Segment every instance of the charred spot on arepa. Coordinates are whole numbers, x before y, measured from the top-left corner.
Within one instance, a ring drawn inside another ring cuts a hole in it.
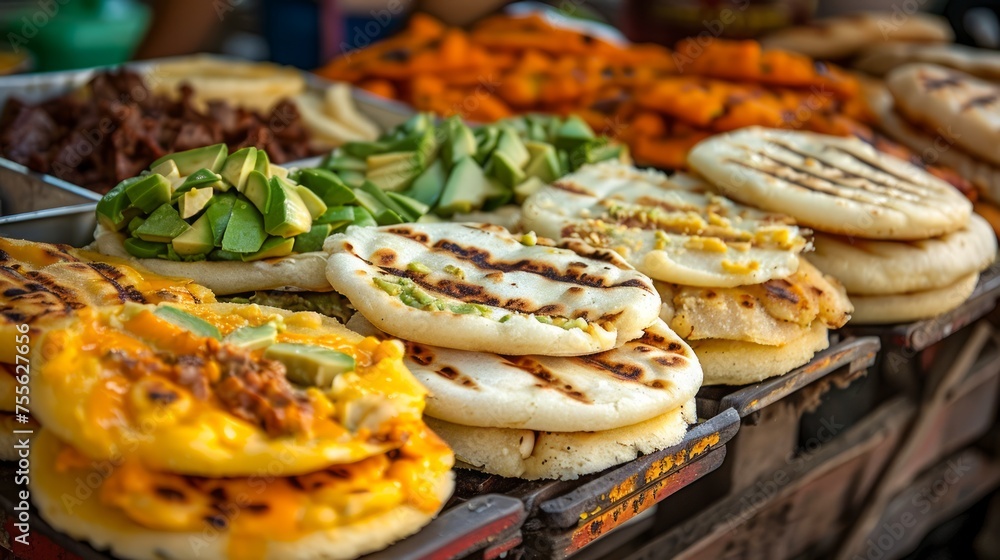
[[[529,356],[500,356],[506,363],[517,369],[528,373],[537,380],[536,387],[544,389],[552,389],[569,398],[589,405],[593,401],[586,395],[561,379],[551,370]]]

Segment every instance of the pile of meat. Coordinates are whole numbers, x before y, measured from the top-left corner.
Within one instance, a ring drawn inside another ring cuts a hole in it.
[[[287,100],[277,103],[267,115],[232,106],[222,100],[210,102],[205,112],[196,110],[191,101],[192,89],[183,85],[176,100],[154,94],[146,87],[140,75],[126,70],[99,73],[83,89],[34,105],[12,98],[6,104],[0,118],[0,155],[37,171],[57,176],[71,183],[104,193],[126,178],[137,175],[162,155],[225,141],[231,151],[248,146],[266,150],[272,162],[280,164],[318,154],[293,102]]]

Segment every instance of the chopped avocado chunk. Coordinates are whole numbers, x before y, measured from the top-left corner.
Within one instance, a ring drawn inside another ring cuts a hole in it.
[[[202,168],[206,168],[217,173],[221,170],[228,154],[228,150],[225,144],[222,143],[166,155],[153,162],[151,168],[154,168],[169,160],[174,162],[181,176],[187,176]]]
[[[300,174],[299,180],[301,184],[307,187],[315,193],[329,206],[334,206],[348,204],[355,200],[353,191],[333,172],[323,169],[303,169]]]
[[[103,196],[96,206],[96,212],[98,220],[107,230],[117,231],[126,225],[138,210],[134,212],[128,212],[131,201],[126,192],[129,186],[144,179],[142,175],[124,180]]]
[[[375,216],[376,223],[380,226],[392,225],[404,223],[407,221],[396,212],[391,209],[386,208]]]
[[[609,143],[604,139],[596,139],[585,143],[575,149],[570,155],[570,162],[573,171],[586,163],[594,163],[609,160],[615,160],[620,159],[626,150],[624,145],[620,144]]]
[[[345,143],[341,148],[345,154],[358,158],[366,158],[371,155],[375,154],[382,153],[388,150],[388,144],[380,141],[375,142],[359,141]]]
[[[300,234],[294,238],[294,242],[293,251],[297,253],[304,253],[322,250],[324,242],[331,232],[333,228],[330,224],[316,224],[307,232]]]
[[[269,164],[269,168],[271,176],[276,176],[280,177],[284,179],[289,179],[290,172],[289,169],[273,164]]]
[[[442,152],[447,164],[453,165],[465,158],[474,156],[477,150],[477,144],[471,129],[467,126],[456,116],[448,119],[443,125],[447,134],[447,138],[442,147]]]
[[[403,194],[426,205],[431,206],[437,203],[444,188],[446,177],[442,159],[436,159],[415,179],[408,189],[402,192]]]
[[[513,130],[509,128],[505,128],[500,133],[493,156],[494,158],[499,154],[503,155],[513,167],[520,169],[528,163],[530,156],[523,142]]]
[[[331,155],[321,164],[323,168],[335,171],[351,171],[364,172],[368,169],[365,159],[344,154],[339,155]]]
[[[207,214],[204,214],[194,222],[189,230],[176,237],[171,241],[171,245],[176,253],[181,256],[207,254],[211,252],[214,248],[214,240],[209,218]]]
[[[260,249],[253,253],[245,253],[241,255],[242,261],[252,261],[270,258],[284,257],[292,253],[295,241],[295,238],[269,237],[262,245]]]
[[[181,177],[177,164],[172,160],[166,160],[157,165],[155,165],[150,168],[150,172],[161,175],[172,182]]]
[[[285,366],[287,373],[287,378],[294,383],[322,388],[328,388],[332,386],[334,380],[338,375],[355,370],[355,361],[352,356],[323,347],[314,345],[290,343],[277,343],[268,347],[263,354],[265,358],[279,361]]]
[[[271,167],[267,153],[263,150],[257,150],[254,165],[254,170],[262,174],[266,177],[270,177],[272,173]]]
[[[243,192],[248,177],[251,171],[254,171],[257,155],[257,149],[253,147],[247,147],[237,151],[227,157],[223,166],[219,173],[228,185],[236,187],[238,191]]]
[[[131,206],[139,209],[144,213],[149,214],[162,205],[170,202],[171,196],[171,182],[160,174],[151,174],[143,177],[139,180],[129,184],[125,190],[128,197],[131,202]]]
[[[429,206],[419,201],[399,193],[393,192],[387,192],[386,195],[390,200],[403,209],[410,221],[414,221],[429,211]]]
[[[198,188],[186,191],[178,201],[178,205],[181,218],[184,219],[191,218],[204,209],[211,199],[214,192],[211,187],[206,187],[202,188]]]
[[[272,323],[268,323],[260,326],[247,326],[241,327],[229,333],[223,340],[224,343],[231,344],[247,350],[256,350],[266,348],[276,343],[278,331],[277,327]]]
[[[492,166],[490,174],[508,188],[512,188],[525,180],[525,172],[518,166],[509,159],[507,155],[497,150],[490,159]]]
[[[148,242],[140,239],[132,238],[127,238],[124,242],[124,247],[128,253],[138,258],[157,258],[166,255],[168,246],[166,243]]]
[[[373,227],[379,225],[371,213],[363,207],[359,206],[354,208],[354,219],[351,225],[362,227]]]
[[[411,215],[408,210],[389,197],[386,192],[384,192],[378,187],[372,183],[366,181],[356,193],[361,192],[365,192],[372,196],[383,207],[392,211],[396,214],[409,219],[405,221],[415,220],[420,215]],[[378,214],[376,213],[376,219],[378,219]],[[402,222],[393,222],[397,224]]]
[[[252,170],[248,175],[243,193],[254,205],[261,213],[266,215],[269,207],[270,193],[270,182],[266,175],[256,170]]]
[[[377,215],[384,210],[388,208],[379,201],[379,200],[369,193],[363,190],[359,189],[356,192],[358,207],[367,210],[373,216]]]
[[[554,144],[558,149],[571,151],[580,145],[595,137],[594,133],[586,123],[576,115],[570,115],[561,125],[556,132]]]
[[[221,247],[224,234],[227,226],[230,219],[233,207],[237,199],[236,195],[232,193],[225,193],[214,197],[209,204],[205,215],[208,217],[213,236],[213,243],[215,247]]]
[[[471,157],[466,157],[456,163],[447,181],[436,211],[440,216],[449,216],[456,213],[465,213],[481,207],[491,197],[502,195],[505,190],[502,186],[486,177],[482,169]]]
[[[485,126],[476,130],[474,134],[477,136],[477,149],[474,159],[483,166],[496,147],[500,134],[500,129],[495,126]]]
[[[310,213],[312,220],[317,219],[325,213],[328,207],[323,200],[307,187],[302,185],[296,185],[296,191]]]
[[[390,166],[405,162],[406,163],[419,163],[419,155],[417,151],[398,151],[381,154],[377,154],[366,157],[367,171],[370,173],[381,168]]]
[[[338,174],[344,184],[350,187],[355,188],[359,187],[365,180],[365,174],[361,172],[347,171],[343,171]]]
[[[264,228],[264,218],[261,214],[249,201],[242,199],[237,199],[233,205],[232,212],[224,233],[221,245],[222,249],[235,253],[253,253],[258,251],[267,238],[267,234]]]
[[[210,253],[209,252],[208,260],[219,261],[242,261],[241,254],[232,252],[217,248]]]
[[[137,216],[132,218],[129,222],[127,229],[130,234],[132,233],[145,222],[145,218]]]
[[[330,225],[332,229],[336,229],[342,225],[353,222],[355,214],[355,207],[349,206],[330,206],[324,214],[315,220],[315,224],[326,224]]]
[[[366,180],[371,182],[376,185],[382,190],[391,191],[399,191],[407,188],[422,171],[422,166],[416,156],[409,159],[397,161],[378,168],[370,168],[365,176]]]
[[[546,183],[550,183],[562,176],[562,168],[555,149],[550,146],[550,150],[545,150],[533,157],[532,159],[524,170],[527,177],[535,177]]]
[[[134,231],[135,236],[145,241],[165,243],[169,243],[174,238],[182,234],[192,228],[180,216],[177,210],[171,204],[162,204]]]
[[[187,176],[181,184],[174,190],[174,195],[188,191],[195,188],[211,188],[221,190],[227,189],[220,175],[206,168],[202,168]]]
[[[296,186],[279,177],[272,177],[269,182],[270,194],[267,212],[264,216],[265,228],[268,234],[289,238],[310,230],[312,223],[312,215],[297,191]]]
[[[175,307],[169,306],[159,306],[154,312],[155,315],[175,325],[186,329],[199,336],[221,339],[221,334],[218,328],[210,323],[201,318]]]

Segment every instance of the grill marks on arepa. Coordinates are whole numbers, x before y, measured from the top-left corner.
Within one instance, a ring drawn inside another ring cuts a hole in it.
[[[804,152],[787,143],[772,139],[763,147],[745,148],[751,157],[746,160],[726,159],[727,162],[771,176],[807,190],[835,196],[864,204],[896,206],[892,203],[899,200],[930,208],[940,193],[933,189],[910,181],[877,162],[862,157],[853,151],[833,146],[824,147],[823,152]],[[824,158],[824,152],[833,152],[849,158],[851,164],[870,169],[870,173],[853,172],[843,168],[843,163]]]

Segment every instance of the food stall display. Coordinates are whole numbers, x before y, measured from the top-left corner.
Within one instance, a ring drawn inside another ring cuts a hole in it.
[[[788,29],[763,41],[687,38],[672,48],[633,44],[533,16],[492,16],[464,31],[419,14],[399,33],[308,73],[277,65],[198,56],[49,76],[0,79],[0,336],[0,401],[0,425],[30,442],[32,475],[20,480],[17,445],[0,446],[0,503],[9,514],[30,511],[37,545],[12,551],[30,560],[73,555],[88,559],[570,558],[584,550],[603,558],[721,555],[738,548],[757,558],[858,554],[888,515],[896,515],[952,456],[971,462],[971,476],[956,483],[962,496],[983,496],[1000,486],[1000,459],[975,441],[997,431],[1000,361],[995,308],[1000,297],[995,174],[999,90],[981,53],[953,60],[933,54],[949,40],[934,18],[908,21],[879,52],[917,62],[883,73],[884,83],[846,68],[881,68],[866,47],[876,15],[827,22],[822,37]],[[909,535],[889,547],[897,558],[916,543]],[[965,498],[945,497],[946,512],[969,508]],[[775,529],[797,531],[795,539],[774,542]],[[916,524],[925,532],[944,515]],[[40,95],[24,79],[47,83]]]

